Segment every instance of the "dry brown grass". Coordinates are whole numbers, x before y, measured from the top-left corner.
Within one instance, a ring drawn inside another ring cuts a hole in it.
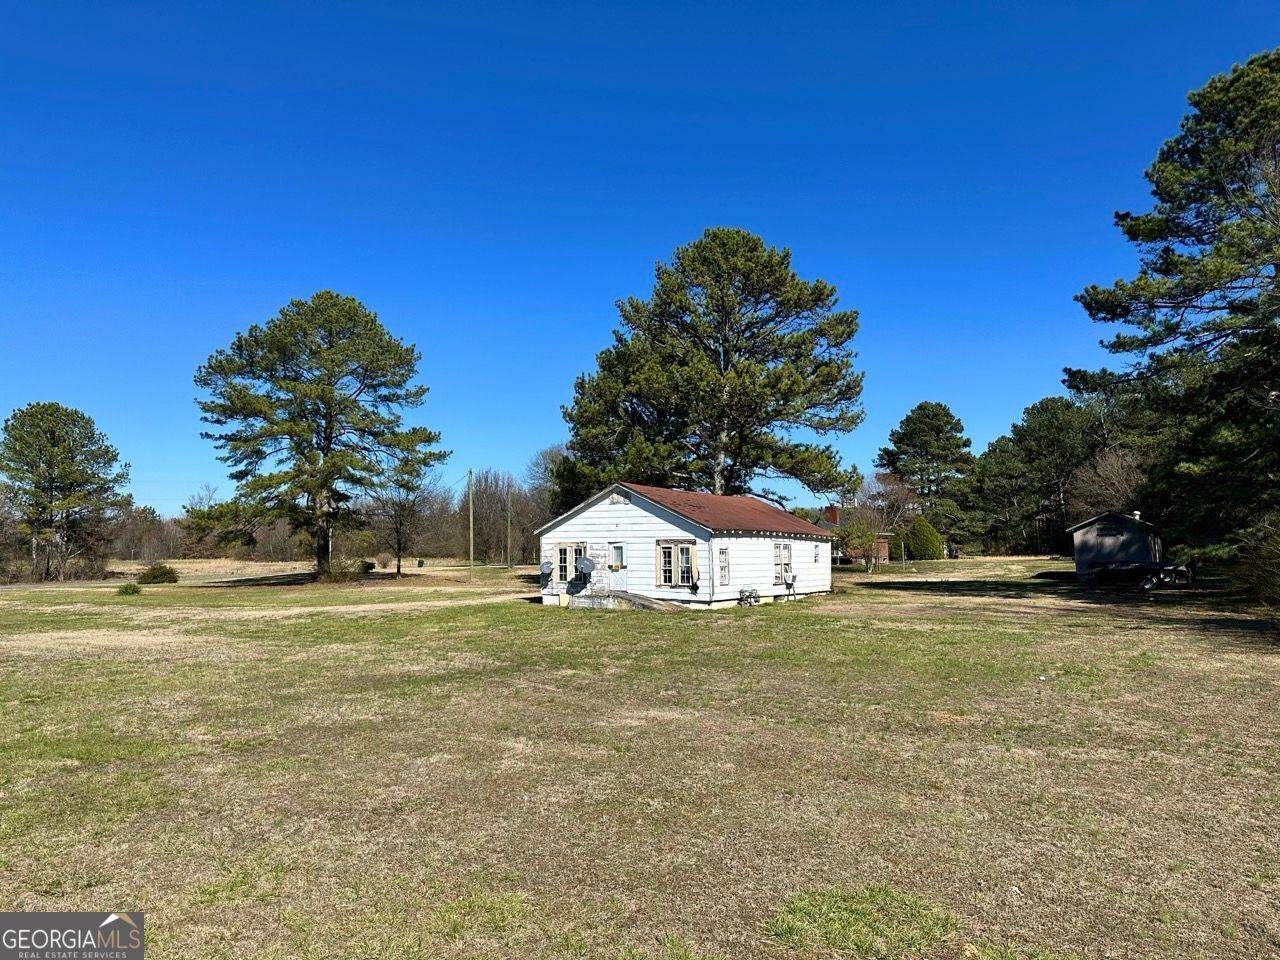
[[[566,611],[506,598],[529,587],[494,574],[489,604],[458,582],[308,588],[161,588],[129,601],[89,589],[12,593],[0,605],[0,696],[10,721],[0,799],[0,898],[20,909],[145,907],[155,957],[858,957],[885,919],[811,915],[806,904],[918,903],[932,934],[894,926],[884,943],[921,945],[885,956],[1002,957],[997,947],[1094,957],[1263,957],[1280,943],[1280,737],[1280,644],[1271,625],[1214,595],[1125,598],[1084,593],[1068,581],[1031,576],[1049,565],[1001,560],[991,566],[863,578],[841,574],[838,593],[816,601],[708,614]]]
[[[315,568],[311,561],[280,561],[238,560],[230,558],[211,558],[207,559],[180,559],[163,561],[178,572],[182,585],[204,585],[241,580],[264,579],[310,574]],[[452,558],[426,558],[424,567],[416,567],[417,558],[406,558],[402,570],[403,580],[390,582],[470,583],[475,581],[469,574],[466,561]],[[108,575],[114,579],[135,577],[151,564],[141,561],[114,559],[108,565]],[[482,577],[490,577],[501,569],[479,565],[475,571]],[[377,570],[376,577],[385,581],[394,571]],[[535,571],[537,567],[520,567],[522,572]]]
[[[165,560],[166,564],[178,571],[181,583],[201,583],[238,578],[304,573],[314,569],[314,564],[300,561],[277,562],[214,558],[208,559]],[[147,562],[116,559],[108,564],[108,573],[113,577],[134,577],[149,566]]]

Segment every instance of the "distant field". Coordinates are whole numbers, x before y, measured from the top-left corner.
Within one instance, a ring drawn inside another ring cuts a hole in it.
[[[407,582],[277,585],[292,569],[184,569],[184,582],[121,598],[108,586],[0,589],[0,900],[11,909],[146,909],[150,957],[537,958],[954,958],[1056,960],[1067,957],[1256,958],[1280,949],[1280,640],[1273,625],[1229,597],[1203,592],[1110,596],[1081,590],[1060,561],[993,558],[919,565],[870,576],[839,571],[836,593],[791,604],[684,614],[550,609],[526,601],[537,591],[533,570],[429,570]]]
[[[271,562],[217,558],[213,559],[176,560],[165,561],[179,572],[183,583],[207,584],[232,579],[273,577],[310,572],[314,569],[314,563],[301,561]],[[407,576],[426,576],[457,575],[459,570],[466,571],[468,561],[451,558],[423,558],[424,567],[419,568],[417,558],[404,558],[402,572]],[[141,561],[114,560],[107,567],[112,578],[136,576],[149,565]],[[493,569],[477,565],[478,570]],[[380,573],[393,572],[393,566],[390,571],[376,571]]]

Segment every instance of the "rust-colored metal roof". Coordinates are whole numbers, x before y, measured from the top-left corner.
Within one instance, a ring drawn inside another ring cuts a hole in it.
[[[801,518],[751,496],[730,496],[679,490],[622,482],[619,486],[632,491],[714,532],[777,533],[834,539],[831,532]]]

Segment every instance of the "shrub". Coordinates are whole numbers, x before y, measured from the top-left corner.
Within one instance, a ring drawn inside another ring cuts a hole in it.
[[[343,568],[333,567],[327,574],[319,575],[316,581],[327,583],[349,583],[359,581],[362,577],[356,570],[348,568]]]
[[[150,584],[177,583],[179,579],[177,571],[172,567],[163,563],[155,563],[150,566],[137,577],[138,584]]]
[[[375,569],[375,562],[363,559],[353,559],[349,557],[335,557],[331,560],[329,572],[318,579],[327,582],[356,582]]]
[[[389,568],[395,558],[389,553],[384,551],[379,553],[376,558],[377,566],[381,569],[385,570]]]
[[[909,531],[908,550],[914,560],[939,560],[944,558],[943,540],[940,534],[933,525],[922,517],[918,517],[913,523]]]
[[[937,530],[924,517],[917,517],[907,530],[894,535],[890,544],[890,560],[901,559],[904,545],[907,558],[911,560],[939,560],[943,558],[943,541]]]
[[[856,553],[860,554],[864,566],[869,570],[873,568],[876,557],[877,532],[863,520],[854,519],[834,531],[839,538],[839,543],[846,556],[851,557]]]
[[[1280,514],[1271,514],[1264,517],[1246,536],[1240,547],[1238,576],[1261,602],[1270,606],[1280,606]]]
[[[137,582],[130,582],[122,585],[116,591],[119,596],[136,596],[142,594],[142,588]]]

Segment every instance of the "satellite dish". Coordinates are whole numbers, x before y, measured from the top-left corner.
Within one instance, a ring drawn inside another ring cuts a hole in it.
[[[540,568],[540,572],[545,575],[549,575],[553,569],[553,563],[549,560],[541,562]]]
[[[575,561],[575,569],[579,574],[588,575],[592,573],[595,568],[595,561],[587,556],[580,556]]]

